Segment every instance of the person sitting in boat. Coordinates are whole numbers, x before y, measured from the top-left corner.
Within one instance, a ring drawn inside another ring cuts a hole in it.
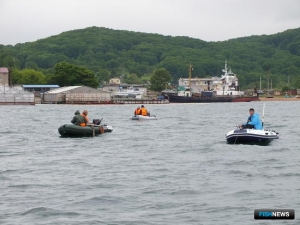
[[[139,110],[139,115],[147,116],[148,115],[148,111],[147,110],[144,106],[145,105],[142,105],[140,111]]]
[[[243,129],[249,128],[250,129],[254,129],[261,130],[263,129],[261,120],[260,119],[259,114],[255,113],[255,110],[252,108],[249,109],[250,116],[248,118],[247,123],[240,125],[240,128]]]
[[[71,121],[71,124],[72,122],[75,126],[76,125],[80,126],[80,124],[84,124],[85,122],[84,117],[81,115],[79,110],[76,110],[75,115]]]
[[[140,109],[139,105],[134,112],[135,117],[137,115],[139,115]]]
[[[85,110],[82,112],[82,116],[84,117],[84,123],[81,123],[80,126],[86,126],[90,123],[87,114],[88,116],[88,112],[89,111]]]

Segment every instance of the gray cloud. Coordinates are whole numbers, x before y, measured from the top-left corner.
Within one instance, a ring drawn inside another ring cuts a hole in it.
[[[12,44],[28,42],[58,34],[65,31],[95,26],[121,30],[126,30],[175,36],[187,36],[200,39],[207,41],[221,41],[233,38],[255,35],[272,34],[299,27],[300,21],[300,1],[295,0],[181,0],[70,0],[1,0],[0,5],[1,10],[0,17],[0,27],[1,31],[0,40],[0,44]]]

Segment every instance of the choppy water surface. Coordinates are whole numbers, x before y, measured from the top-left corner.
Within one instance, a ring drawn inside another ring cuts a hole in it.
[[[174,224],[274,224],[274,221],[254,221],[253,210],[259,208],[290,208],[296,210],[296,221],[280,221],[280,224],[299,224],[300,200],[300,168],[299,164],[300,102],[266,102],[265,113],[265,127],[275,130],[280,133],[280,140],[275,140],[268,146],[244,145],[226,145],[225,134],[242,122],[246,122],[249,108],[253,107],[262,116],[263,102],[246,103],[176,104],[145,106],[160,119],[156,121],[130,121],[129,119],[137,105],[104,105],[100,106],[64,105],[1,106],[0,147],[0,224],[5,225],[49,224],[53,225],[70,224],[120,224],[124,225],[147,224],[163,225]],[[77,109],[88,109],[90,118],[104,118],[102,122],[113,126],[114,131],[94,138],[60,138],[57,129],[61,125],[69,122]]]

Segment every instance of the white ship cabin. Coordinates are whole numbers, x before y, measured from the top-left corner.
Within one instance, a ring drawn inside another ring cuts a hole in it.
[[[192,96],[192,93],[201,93],[204,91],[213,91],[215,96],[240,96],[244,95],[244,91],[239,91],[238,80],[238,79],[234,73],[230,70],[228,71],[227,67],[227,63],[225,63],[225,69],[222,70],[224,74],[220,77],[204,78],[180,78],[178,82],[179,87],[181,86],[186,88],[185,92],[182,90],[178,90],[178,95],[185,96]]]
[[[239,90],[238,81],[238,79],[234,73],[233,73],[230,68],[228,72],[227,63],[225,63],[225,68],[221,71],[224,73],[221,77],[221,78],[216,77],[215,81],[214,82],[214,88],[213,88],[218,96],[224,95],[233,96],[235,97],[244,95],[244,92]]]
[[[211,78],[199,78],[195,77],[197,78],[190,78],[192,79],[186,78],[180,78],[178,82],[178,85],[189,89],[190,88],[191,89],[193,93],[200,93],[203,91],[207,91],[212,90],[213,86],[213,79]],[[189,88],[189,83],[190,83],[190,87]],[[189,91],[191,90],[187,90]]]

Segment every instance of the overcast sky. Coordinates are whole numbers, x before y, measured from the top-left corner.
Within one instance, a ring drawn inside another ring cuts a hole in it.
[[[0,43],[4,45],[31,42],[67,31],[95,26],[115,29],[175,36],[186,36],[208,41],[222,41],[234,38],[254,35],[273,34],[300,27],[300,0],[0,0]]]

